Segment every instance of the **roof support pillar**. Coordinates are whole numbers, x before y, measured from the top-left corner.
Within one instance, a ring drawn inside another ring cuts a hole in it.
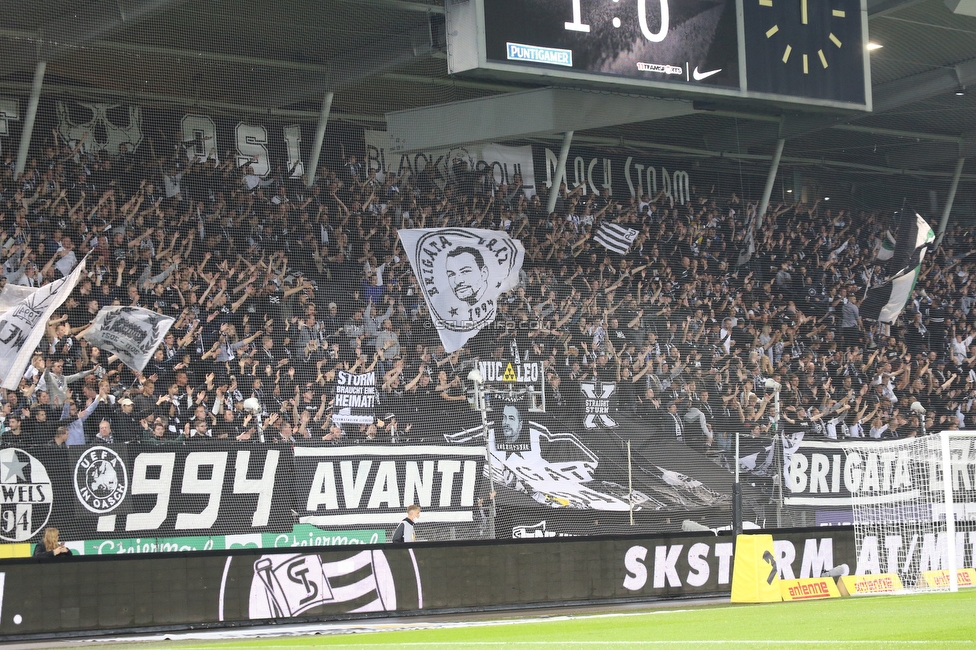
[[[313,144],[309,168],[306,174],[305,183],[306,187],[311,188],[314,184],[324,138],[334,96],[333,91],[327,91],[324,96],[320,112]]]
[[[780,138],[777,142],[761,200],[757,213],[756,222],[756,227],[761,229],[763,219],[768,208],[769,203],[785,144],[785,139]]]
[[[560,186],[566,176],[566,165],[574,131],[565,131],[557,162],[557,164],[552,186],[550,189],[547,202],[547,214],[551,215],[553,213],[559,193]]]
[[[965,162],[965,158],[960,157],[957,161],[944,210],[939,225],[935,245],[937,249],[940,246],[946,230],[950,214],[954,201]]]
[[[41,60],[36,63],[34,76],[23,128],[21,135],[15,169],[15,177],[20,176],[25,169],[34,125],[46,68],[46,61]]]

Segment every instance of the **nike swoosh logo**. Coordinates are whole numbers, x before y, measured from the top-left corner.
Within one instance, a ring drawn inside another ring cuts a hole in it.
[[[722,69],[718,69],[710,71],[704,72],[699,72],[697,65],[693,72],[693,77],[696,81],[700,81],[712,76],[722,71]]]

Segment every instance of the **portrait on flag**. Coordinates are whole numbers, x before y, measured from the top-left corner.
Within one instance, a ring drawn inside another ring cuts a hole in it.
[[[495,319],[498,297],[517,286],[524,256],[522,244],[502,232],[465,228],[399,230],[399,235],[412,268],[417,278],[433,323],[447,352],[452,352],[463,347],[466,342]]]
[[[131,306],[109,306],[100,310],[84,336],[92,344],[119,357],[124,364],[139,373],[143,370],[176,319],[162,315],[150,310]]]

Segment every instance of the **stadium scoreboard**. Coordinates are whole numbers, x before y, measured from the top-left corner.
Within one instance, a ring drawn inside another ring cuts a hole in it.
[[[871,111],[870,65],[866,47],[868,26],[866,0],[446,0],[446,20],[449,72],[518,79],[678,96],[709,95],[865,111]]]

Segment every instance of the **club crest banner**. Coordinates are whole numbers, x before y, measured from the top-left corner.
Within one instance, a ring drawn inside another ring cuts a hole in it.
[[[399,236],[419,283],[433,323],[447,352],[452,352],[462,347],[482,329],[495,321],[498,297],[517,285],[524,258],[524,249],[521,243],[498,231],[461,228],[399,230]]]
[[[109,306],[100,310],[96,316],[90,329],[84,334],[84,338],[97,347],[117,355],[124,364],[135,371],[141,372],[145,367],[176,319],[146,309],[129,306]]]

